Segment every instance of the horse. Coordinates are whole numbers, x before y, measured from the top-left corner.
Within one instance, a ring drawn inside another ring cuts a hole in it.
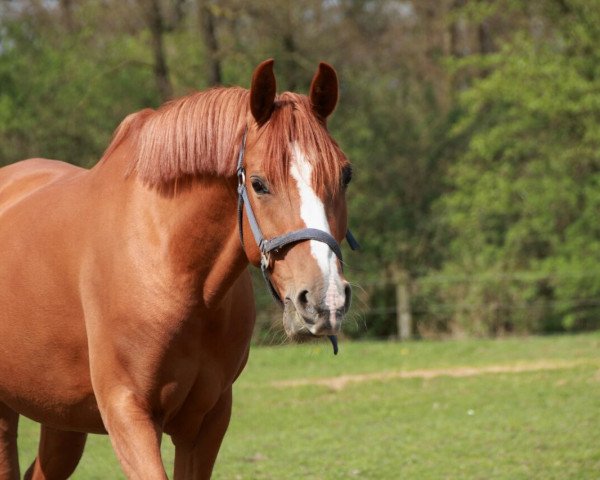
[[[81,457],[88,433],[107,434],[124,473],[130,479],[167,479],[159,448],[163,434],[169,435],[175,447],[174,479],[209,479],[231,415],[232,386],[247,363],[256,310],[248,265],[260,266],[276,298],[283,304],[283,324],[290,339],[336,336],[349,306],[352,292],[343,274],[339,246],[347,232],[346,188],[351,177],[350,163],[327,129],[327,121],[338,101],[338,77],[332,66],[320,62],[307,95],[288,92],[277,94],[272,58],[254,68],[250,89],[217,87],[173,100],[154,110],[149,108],[125,117],[100,161],[89,170],[54,160],[38,158],[24,160],[0,169],[0,479],[20,478],[16,439],[20,414],[42,424],[38,454],[24,476],[28,479],[62,479],[71,476]]]

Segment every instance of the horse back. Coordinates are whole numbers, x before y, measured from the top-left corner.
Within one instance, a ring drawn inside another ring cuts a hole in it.
[[[0,169],[0,214],[11,206],[15,204],[35,191],[53,182],[59,178],[70,173],[74,173],[82,170],[81,168],[64,162],[40,158],[33,158],[15,163]]]

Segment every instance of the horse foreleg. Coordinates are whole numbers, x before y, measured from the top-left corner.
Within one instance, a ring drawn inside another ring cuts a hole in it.
[[[231,388],[221,396],[214,408],[206,414],[196,437],[193,441],[179,439],[175,436],[173,440],[175,445],[175,457],[174,480],[205,480],[210,479],[214,464],[231,416],[232,395]]]
[[[25,480],[58,480],[67,479],[74,471],[82,455],[86,442],[87,434],[79,432],[71,432],[58,430],[42,424],[41,429],[40,442],[37,456],[35,460],[27,471],[24,477]]]
[[[17,446],[17,435],[19,414],[8,407],[4,403],[0,402],[0,478],[4,480],[18,480],[20,477]]]
[[[160,452],[160,443],[162,436],[162,432],[148,408],[128,389],[119,388],[117,392],[113,392],[107,395],[102,394],[99,399],[99,405],[104,423],[109,435],[114,450],[124,472],[129,479],[150,480],[167,480]]]

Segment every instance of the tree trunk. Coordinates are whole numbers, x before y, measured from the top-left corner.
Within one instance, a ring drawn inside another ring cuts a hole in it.
[[[479,24],[478,28],[479,50],[482,55],[488,54],[494,52],[494,45],[490,27],[488,20],[484,20]]]
[[[60,0],[60,6],[63,20],[66,30],[70,33],[74,32],[75,26],[73,16],[73,4],[72,0]]]
[[[169,99],[173,96],[173,88],[170,79],[164,48],[164,35],[166,30],[165,23],[161,10],[159,0],[145,0],[146,8],[147,20],[151,33],[153,54],[154,58],[154,72],[157,88],[163,102]]]
[[[450,11],[455,13],[455,18],[449,27],[450,31],[450,54],[457,58],[461,58],[470,54],[469,35],[467,20],[463,14],[456,15],[456,12],[463,8],[466,0],[453,0]],[[463,71],[454,74],[452,91],[459,92],[468,88],[468,74]]]
[[[296,58],[297,47],[292,33],[289,29],[288,32],[284,34],[282,39],[284,55],[283,59],[283,70],[285,73],[285,77],[287,80],[287,89],[290,91],[294,91],[298,88]]]
[[[468,39],[468,26],[467,21],[463,14],[459,14],[455,19],[450,26],[450,44],[451,54],[456,57],[459,58],[465,57],[471,53],[470,51]],[[465,0],[455,0],[452,5],[451,9],[455,12],[463,8],[465,4]]]
[[[216,30],[215,6],[211,0],[199,0],[199,7],[200,23],[206,52],[208,68],[207,71],[207,81],[210,86],[220,85],[223,83],[218,40]]]
[[[185,17],[185,0],[175,0],[173,10],[173,16],[172,29],[178,28],[180,24],[184,21]]]
[[[287,89],[290,91],[295,91],[298,86],[298,70],[296,60],[298,49],[297,43],[294,37],[293,2],[286,2],[287,15],[285,21],[287,25],[285,31],[282,36],[282,45],[283,49],[282,68],[285,78],[287,81]]]

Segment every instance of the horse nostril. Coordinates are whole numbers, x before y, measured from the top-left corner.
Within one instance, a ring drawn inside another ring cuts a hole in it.
[[[297,299],[298,305],[305,309],[308,304],[308,292],[307,290],[303,290],[298,294]]]
[[[297,295],[296,302],[296,307],[301,313],[310,317],[316,314],[316,311],[314,305],[312,305],[309,296],[310,294],[308,290],[303,290]],[[304,320],[308,323],[312,323],[311,319],[305,316]]]

